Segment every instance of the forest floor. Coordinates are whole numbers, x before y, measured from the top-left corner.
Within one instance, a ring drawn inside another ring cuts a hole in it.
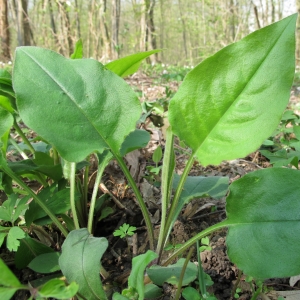
[[[122,288],[127,287],[127,279],[131,269],[131,263],[132,257],[145,252],[148,248],[146,228],[138,205],[131,190],[127,186],[126,179],[117,165],[113,162],[107,168],[103,179],[102,192],[107,188],[112,196],[120,205],[114,205],[115,212],[98,223],[94,236],[105,236],[109,242],[108,251],[104,254],[102,263],[104,267],[110,274],[109,278],[105,279],[104,283],[109,287],[113,282],[119,285],[115,290],[120,292]],[[252,299],[252,289],[256,287],[257,282],[246,282],[246,276],[240,273],[236,266],[230,262],[226,252],[226,229],[213,234],[210,238],[211,251],[205,251],[201,253],[201,258],[205,272],[210,275],[214,283],[208,290],[221,300],[236,299]],[[226,215],[225,208],[225,198],[217,200],[210,198],[193,199],[183,210],[171,233],[170,244],[175,245],[183,243],[200,231],[225,219]],[[155,166],[151,158],[154,151],[158,145],[164,146],[164,128],[154,127],[146,123],[146,128],[152,132],[151,140],[145,149],[137,150],[125,157],[131,171],[137,182],[151,214],[156,238],[160,224],[160,189],[152,185],[145,177],[147,166]],[[231,182],[250,172],[258,169],[272,167],[266,159],[257,152],[251,154],[244,158],[224,162],[220,165],[203,167],[199,163],[195,163],[189,175],[218,176],[228,176]],[[164,82],[158,77],[152,78],[139,73],[127,80],[139,95],[142,101],[154,102],[167,97],[166,92],[171,93],[177,90],[179,85],[178,81]],[[265,291],[264,299],[277,300],[280,295],[289,300],[300,299],[300,281],[293,286],[290,285],[290,278],[268,280],[264,282]],[[125,223],[137,227],[136,234],[131,238],[126,240],[113,236],[113,232]],[[182,173],[187,156],[185,151],[179,145],[177,140],[176,151],[176,170],[178,174]],[[158,299],[172,299],[177,291],[171,285],[165,284],[163,288],[164,296]],[[18,274],[21,281],[26,283],[36,276],[28,268]],[[291,105],[300,102],[299,98],[292,91],[291,98]],[[27,299],[25,294],[19,293],[13,299]],[[234,291],[236,287],[240,288],[239,296],[234,299]],[[166,251],[166,258],[173,250]],[[159,182],[159,176],[151,179]],[[282,295],[275,291],[282,291]],[[196,261],[195,257],[190,261]]]

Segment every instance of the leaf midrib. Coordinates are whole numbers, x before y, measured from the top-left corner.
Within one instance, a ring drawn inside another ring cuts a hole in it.
[[[22,49],[21,49],[23,52],[25,54],[36,63],[36,65],[40,67],[53,81],[69,98],[78,109],[81,113],[87,120],[92,126],[102,139],[107,145],[110,149],[112,149],[108,142],[107,141],[104,137],[99,131],[92,121],[90,120],[88,116],[80,106],[79,107],[76,101],[72,96],[63,86],[59,81],[55,79],[55,76],[54,76],[46,69],[31,55]],[[81,80],[83,81],[82,77],[74,70],[74,71],[76,74],[76,75],[80,76]],[[66,61],[67,59],[63,57]],[[84,87],[85,89],[85,85],[83,85]]]
[[[253,73],[250,79],[243,88],[240,92],[236,97],[234,101],[232,102],[231,103],[221,117],[222,118],[219,118],[215,124],[208,132],[208,133],[196,150],[193,153],[194,156],[196,152],[198,152],[201,147],[210,136],[211,133],[217,126],[225,116],[229,110],[237,100],[240,96],[245,90],[252,80],[255,75],[259,70],[265,61],[266,59],[272,51],[279,40],[282,36],[283,33],[289,25],[292,20],[283,28],[282,32],[276,40],[270,50],[270,52],[269,50],[260,64],[259,64],[257,68]]]

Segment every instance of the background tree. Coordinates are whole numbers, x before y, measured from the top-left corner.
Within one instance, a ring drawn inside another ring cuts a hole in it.
[[[4,61],[8,61],[11,59],[10,48],[10,35],[8,19],[8,10],[7,1],[5,0],[0,0],[0,28],[1,48],[1,60]]]
[[[8,8],[8,23],[11,53],[17,45],[36,45],[53,49],[67,56],[73,51],[74,43],[81,37],[83,41],[85,56],[94,58],[104,62],[139,51],[144,51],[159,48],[165,49],[158,57],[152,56],[152,63],[159,58],[163,63],[183,65],[195,65],[201,61],[230,43],[238,40],[261,26],[265,26],[299,10],[299,0],[294,1],[286,0],[161,0],[92,0],[88,1],[80,0],[6,0]],[[3,18],[0,33],[8,29]],[[299,31],[296,38],[300,42]],[[298,59],[300,55],[298,47],[297,55]]]

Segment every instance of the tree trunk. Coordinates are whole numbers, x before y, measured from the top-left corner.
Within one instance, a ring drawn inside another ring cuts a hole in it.
[[[110,59],[111,59],[111,45],[109,33],[106,20],[106,0],[100,0],[100,7],[99,11],[100,27],[101,33],[104,49],[103,57],[102,57],[105,62]]]
[[[155,0],[146,0],[146,24],[147,28],[146,33],[146,40],[147,46],[146,44],[147,50],[152,50],[157,48],[156,37],[155,33],[154,16],[154,12]],[[151,55],[150,58],[151,63],[156,63],[157,59],[157,54],[153,55]]]
[[[112,50],[112,53],[113,59],[117,59],[119,56],[120,51],[119,38],[119,31],[120,17],[121,5],[120,0],[112,0],[112,36],[111,40],[112,44],[111,46]]]
[[[65,0],[58,0],[57,3],[59,11],[60,11],[61,19],[62,32],[65,33],[63,37],[67,42],[68,49],[68,53],[65,53],[65,55],[69,54],[70,55],[73,53],[74,49],[74,45],[71,32],[70,20],[69,15],[67,9],[67,5]]]
[[[1,60],[7,61],[11,59],[10,50],[10,36],[8,20],[8,13],[7,0],[1,0],[0,3],[0,28],[1,48],[2,51],[1,56]]]
[[[22,4],[21,8],[22,14],[23,35],[23,39],[25,47],[26,46],[30,46],[31,44],[31,40],[33,40],[33,33],[32,33],[29,21],[28,13],[27,9],[28,5],[28,0],[21,0]]]

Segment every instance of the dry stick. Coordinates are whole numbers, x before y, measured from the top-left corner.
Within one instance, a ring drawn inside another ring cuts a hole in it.
[[[99,186],[103,193],[107,194],[111,195],[110,196],[118,207],[119,208],[126,211],[129,215],[134,216],[136,215],[132,212],[132,211],[128,209],[122,204],[121,203],[114,195],[114,194],[110,192],[107,188],[104,183],[100,183]]]

